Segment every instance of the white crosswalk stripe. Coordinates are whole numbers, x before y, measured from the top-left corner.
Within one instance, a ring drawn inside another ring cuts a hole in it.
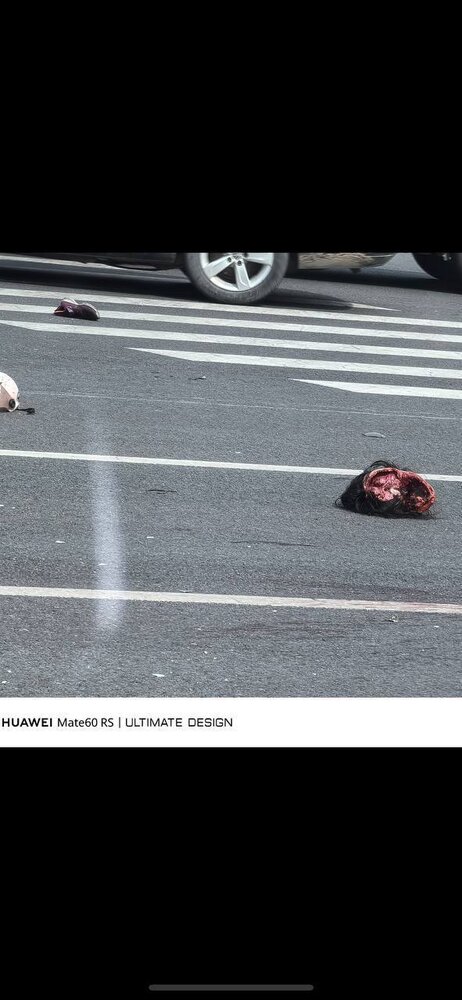
[[[343,328],[337,325],[299,324],[228,320],[203,318],[199,321],[195,318],[181,315],[123,313],[103,312],[99,314],[106,319],[128,319],[133,323],[144,321],[168,324],[221,327],[256,330],[276,330],[280,332],[314,333],[361,338],[399,339],[456,343],[462,343],[462,334],[438,334],[418,332],[380,330],[364,328]],[[84,335],[130,337],[144,339],[152,335],[151,328],[139,329],[124,329],[100,324],[96,327],[93,323],[85,323],[58,321],[43,323],[26,320],[22,321],[4,319],[1,323],[36,332],[69,333]]]
[[[130,347],[130,351],[152,354],[172,361],[261,368],[303,369],[320,373],[320,379],[287,377],[289,381],[316,386],[327,390],[441,399],[462,399],[462,389],[411,383],[414,379],[459,381],[462,377],[462,368],[445,366],[447,361],[462,361],[462,350],[449,349],[451,344],[462,344],[462,321],[384,315],[384,311],[361,313],[352,309],[336,312],[313,309],[298,309],[265,304],[258,307],[227,306],[214,303],[121,295],[89,294],[85,297],[97,304],[102,321],[97,324],[63,320],[53,316],[56,294],[44,290],[0,288],[0,331],[5,325],[26,333],[103,337],[125,340],[163,341],[203,346],[204,350],[170,350],[153,347]],[[322,372],[365,374],[385,378],[385,382],[328,381],[322,378]],[[374,357],[423,360],[423,365],[374,363]],[[362,362],[334,357],[339,354],[370,356]],[[294,333],[316,335],[316,339],[288,339]],[[232,349],[225,352],[206,350],[213,345]],[[286,356],[267,354],[267,350],[289,352]],[[262,354],[246,353],[245,348],[261,349]],[[278,331],[278,337],[264,336],[270,331]],[[428,365],[431,360],[439,362],[438,366]],[[20,298],[19,302],[8,301],[11,297]],[[307,356],[293,356],[293,350]]]
[[[110,327],[64,323],[58,324],[21,324],[19,328],[31,329],[37,332],[51,332],[78,335],[105,336],[132,339],[143,339],[240,346],[267,347],[276,349],[363,354],[431,359],[462,360],[462,351],[452,351],[393,347],[388,345],[348,344],[320,341],[304,341],[257,337],[245,337],[234,335],[219,335],[203,333],[187,333],[175,331],[129,330]],[[157,353],[148,348],[129,348],[148,353]],[[17,326],[15,321],[9,325]],[[459,339],[462,344],[462,335]]]
[[[364,354],[399,357],[413,357],[427,359],[441,359],[462,361],[462,351],[425,350],[391,347],[387,345],[373,346],[366,344],[347,344],[301,341],[294,341],[274,339],[193,334],[173,333],[167,333],[162,331],[151,334],[151,339],[162,340],[187,341],[199,343],[224,344],[294,350],[343,353],[354,354]],[[143,348],[128,348],[143,353],[159,353],[155,349]]]
[[[301,309],[272,304],[257,306],[229,305],[210,302],[205,300],[199,301],[172,299],[168,299],[158,296],[139,298],[133,296],[100,294],[91,292],[91,301],[110,303],[120,303],[137,306],[142,305],[161,307],[183,308],[193,310],[245,313],[250,315],[255,314],[276,314],[306,317],[308,311],[313,314],[312,310],[305,308]],[[56,299],[56,293],[41,290],[29,289],[0,288],[0,299],[4,297],[45,298],[52,301]],[[344,312],[356,309],[369,310],[383,312],[395,312],[395,309],[359,303],[350,303]],[[328,315],[337,316],[339,311]],[[310,301],[315,301],[317,296],[313,296]],[[317,315],[323,316],[324,312]]]
[[[363,383],[332,381],[323,381],[303,379],[291,379],[291,381],[303,382],[324,387],[357,393],[362,394],[392,395],[414,397],[441,398],[442,399],[462,399],[462,390],[455,390],[436,387],[411,386],[389,385],[369,383]]]
[[[411,377],[419,377],[453,379],[462,379],[462,369],[446,369],[404,366],[380,365],[319,360],[311,360],[291,357],[287,358],[244,355],[218,354],[212,354],[204,352],[190,352],[154,350],[149,353],[160,356],[200,362],[201,364],[210,363],[273,367],[298,368],[321,370],[400,375],[404,374]]]

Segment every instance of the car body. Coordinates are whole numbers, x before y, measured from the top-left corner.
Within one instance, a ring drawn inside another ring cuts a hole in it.
[[[57,253],[30,252],[26,255],[32,257],[92,263],[99,263],[127,268],[165,270],[173,268],[184,270],[184,258],[189,255],[181,253],[138,253],[134,252],[126,253]],[[289,260],[288,272],[306,269],[321,269],[335,267],[344,267],[352,269],[357,269],[369,266],[376,266],[386,263],[395,254],[373,253],[297,253],[293,252],[288,254]]]
[[[301,270],[315,270],[340,267],[358,271],[365,267],[379,266],[388,262],[396,254],[375,252],[365,253],[301,253],[295,252],[273,253],[201,253],[109,252],[63,253],[28,252],[27,256],[72,262],[96,263],[125,268],[156,270],[181,269],[190,279],[198,291],[210,300],[230,304],[253,304],[265,298],[274,291],[285,277]],[[462,254],[428,254],[413,254],[417,261],[427,273],[442,280],[462,282]]]

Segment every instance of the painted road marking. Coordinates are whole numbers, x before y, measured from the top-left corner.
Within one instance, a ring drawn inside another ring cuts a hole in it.
[[[337,353],[359,354],[400,357],[413,357],[427,359],[441,359],[462,361],[462,351],[433,350],[410,348],[399,348],[386,345],[378,345],[322,342],[296,341],[277,339],[259,338],[205,334],[174,333],[162,331],[156,331],[151,334],[152,339],[241,346],[264,347],[280,349]],[[131,350],[147,353],[156,353],[156,349],[140,348],[127,348]]]
[[[98,308],[101,318],[121,320],[178,322],[195,324],[216,325],[243,327],[252,326],[263,329],[289,329],[298,330],[303,329],[303,325],[299,323],[292,325],[286,323],[282,324],[256,320],[252,321],[250,312],[248,320],[241,320],[229,318],[189,316],[178,312],[178,308],[182,308],[181,303],[177,305],[177,310],[173,317],[170,313],[142,312],[136,312],[132,307],[131,311]],[[4,313],[45,314],[49,316],[54,314],[53,306],[48,305],[32,304],[26,302],[16,303],[4,302],[0,300],[0,311]],[[148,304],[155,308],[162,307],[162,303],[153,302]],[[304,311],[304,318],[310,318],[310,312]],[[340,322],[346,317],[339,315]],[[132,303],[124,301],[125,306]]]
[[[293,378],[289,381],[303,382],[324,387],[357,393],[368,394],[422,397],[444,399],[462,399],[462,390],[438,388],[440,387],[403,386],[382,384],[359,383],[349,382],[298,379]]]
[[[230,364],[242,366],[297,368],[326,371],[353,372],[383,375],[405,375],[409,377],[439,378],[453,380],[462,379],[462,369],[439,368],[367,364],[350,362],[330,361],[322,359],[313,360],[297,358],[286,358],[246,355],[219,354],[204,352],[190,352],[159,350],[151,350],[153,354],[178,360],[192,361],[201,363]]]
[[[271,330],[282,332],[333,334],[338,336],[427,341],[449,343],[462,343],[462,335],[454,334],[450,335],[418,332],[380,330],[364,328],[346,328],[316,324],[298,324],[235,320],[215,318],[199,318],[176,315],[172,316],[159,314],[145,314],[150,322],[156,322],[168,324],[218,327]],[[145,339],[154,338],[151,328],[137,328],[123,329],[91,323],[65,322],[57,319],[53,322],[46,323],[1,319],[0,324],[36,332],[55,333],[68,333],[84,335],[121,337]],[[140,315],[129,313],[125,314],[132,322],[136,322]]]
[[[112,295],[95,293],[91,290],[88,294],[92,301],[113,304],[119,304],[187,309],[204,311],[233,312],[244,314],[262,314],[275,313],[283,315],[304,317],[308,315],[324,316],[323,312],[312,312],[309,307],[309,301],[320,297],[314,293],[307,297],[307,308],[284,307],[276,303],[270,302],[266,305],[256,306],[233,305],[216,303],[205,300],[196,301],[177,299],[170,299],[155,295],[140,298],[129,295]],[[6,297],[29,298],[44,298],[54,301],[59,293],[55,290],[47,291],[32,289],[24,289],[20,286],[16,288],[0,288],[0,296]],[[397,312],[395,308],[386,307],[367,304],[346,302],[344,311],[347,315],[353,308],[383,312]],[[342,313],[341,309],[327,315],[336,316]],[[329,296],[323,296],[328,302]],[[78,290],[79,298],[82,293]]]
[[[361,469],[353,469],[322,467],[312,467],[281,465],[249,463],[237,463],[203,460],[154,458],[148,457],[103,455],[91,454],[24,451],[9,449],[0,449],[0,457],[69,461],[102,462],[118,464],[164,466],[183,468],[203,468],[244,471],[273,472],[277,473],[296,474],[331,475],[339,477],[349,477],[360,474]],[[462,482],[462,475],[452,475],[423,473],[426,478],[433,481],[452,482]]]
[[[268,302],[268,305],[254,306],[248,306],[228,305],[222,302],[212,302],[205,299],[198,300],[184,299],[169,299],[159,295],[146,296],[138,298],[129,294],[121,295],[112,295],[89,291],[92,301],[126,305],[149,306],[155,306],[160,308],[197,309],[203,311],[228,312],[270,314],[275,312],[285,316],[305,316],[311,312],[309,304],[320,297],[314,293],[309,293],[307,297],[307,305],[305,309],[299,309],[295,306],[283,306],[275,302]],[[28,288],[19,285],[15,288],[0,288],[0,297],[9,298],[48,299],[55,300],[58,293],[57,288],[46,292],[40,289]],[[366,302],[345,302],[342,309],[338,309],[335,314],[349,311],[353,309],[364,309],[382,313],[398,312],[398,310],[389,306],[373,306]],[[335,301],[335,297],[320,296],[330,302]],[[100,267],[107,266],[101,263]]]
[[[150,603],[199,604],[212,605],[227,605],[253,607],[262,607],[362,611],[374,611],[455,615],[462,615],[462,604],[364,600],[353,600],[314,598],[243,595],[211,594],[203,593],[102,590],[71,588],[0,586],[0,597],[28,598],[75,599],[105,601],[128,601]]]
[[[181,299],[165,299],[154,296],[150,298],[135,298],[131,296],[95,294],[91,291],[85,294],[91,297],[92,302],[102,302],[134,306],[149,306],[157,308],[192,309],[203,312],[236,313],[244,313],[249,316],[275,314],[282,316],[298,316],[302,318],[341,320],[346,323],[358,323],[362,322],[391,324],[405,326],[420,326],[449,329],[462,329],[462,322],[454,320],[430,319],[419,319],[415,317],[372,315],[368,313],[360,315],[351,311],[333,311],[312,309],[308,306],[304,309],[287,308],[273,304],[266,306],[234,306],[221,304],[217,302],[192,302]],[[28,298],[56,300],[57,295],[62,295],[61,291],[38,291],[34,289],[0,288],[0,297]],[[377,308],[372,306],[363,306],[368,309]],[[348,309],[355,303],[348,303]]]

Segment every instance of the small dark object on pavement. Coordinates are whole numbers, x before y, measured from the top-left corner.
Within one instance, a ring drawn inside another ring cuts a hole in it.
[[[388,460],[381,460],[372,464],[353,480],[336,502],[349,510],[368,515],[377,515],[387,517],[412,516],[425,514],[435,502],[436,496],[434,489],[423,477],[409,469],[400,469]]]
[[[91,305],[87,303],[79,303],[75,300],[71,299],[63,299],[57,309],[55,310],[54,315],[63,316],[68,316],[72,318],[77,318],[95,321],[99,320],[100,317],[98,311]]]

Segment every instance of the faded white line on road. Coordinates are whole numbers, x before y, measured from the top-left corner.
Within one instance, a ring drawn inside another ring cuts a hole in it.
[[[107,462],[117,464],[162,466],[249,471],[303,474],[328,475],[343,477],[360,474],[360,469],[331,468],[327,467],[312,467],[248,463],[237,463],[202,460],[153,458],[147,457],[102,455],[24,451],[9,449],[0,449],[0,457],[70,461],[99,462]],[[462,475],[448,475],[424,473],[427,478],[435,481],[462,482]]]
[[[462,422],[462,416],[445,416],[433,413],[406,413],[389,409],[377,411],[347,407],[316,406],[276,404],[253,404],[242,400],[238,402],[226,402],[222,400],[197,398],[190,399],[162,397],[157,396],[130,396],[132,403],[141,403],[158,408],[164,406],[199,406],[213,408],[217,407],[232,408],[243,410],[249,409],[262,410],[286,410],[298,413],[334,413],[379,416],[382,420],[389,419],[402,418],[408,420],[425,420],[455,422]],[[98,393],[90,393],[54,392],[53,397],[73,399],[94,399],[100,401],[120,401],[120,395],[110,395]],[[49,399],[50,391],[34,390],[34,396],[44,396]],[[319,384],[315,380],[289,379],[291,381],[311,382],[313,384]],[[345,383],[325,383],[330,386],[337,387]],[[347,383],[347,385],[357,385],[357,383]],[[364,392],[369,391],[365,387]]]
[[[89,467],[89,490],[92,512],[92,527],[94,534],[94,555],[98,564],[97,577],[98,589],[104,590],[109,586],[121,590],[124,582],[124,558],[121,537],[119,509],[115,469],[112,465],[101,463],[92,463]],[[109,605],[104,601],[98,601],[96,612],[98,624],[103,627],[116,627],[120,625],[122,618],[120,605]],[[87,433],[92,419],[87,415]]]
[[[293,368],[326,371],[353,372],[386,375],[396,375],[412,377],[438,378],[453,380],[462,379],[462,369],[419,367],[400,365],[379,365],[350,362],[330,361],[322,359],[313,360],[297,358],[286,358],[245,355],[219,354],[203,352],[191,352],[156,350],[151,350],[154,355],[180,360],[198,362],[202,365],[208,363],[244,366]]]
[[[418,332],[380,330],[364,328],[346,328],[316,324],[296,324],[210,318],[199,318],[176,315],[144,314],[150,322],[169,324],[220,327],[246,329],[276,330],[282,332],[333,334],[338,336],[409,340],[449,342],[462,343],[462,335],[454,334],[450,335]],[[49,333],[117,337],[139,339],[157,339],[151,328],[119,328],[91,323],[83,324],[72,322],[55,321],[46,323],[1,319],[0,324],[26,330]],[[140,318],[140,314],[121,314],[133,322]],[[115,318],[116,314],[106,314]],[[200,340],[205,339],[207,335],[203,335]],[[169,339],[175,339],[173,333]]]
[[[197,604],[212,605],[230,605],[234,606],[315,609],[357,611],[374,611],[455,615],[462,615],[462,604],[391,601],[327,599],[321,598],[299,598],[268,596],[214,594],[202,593],[99,590],[71,588],[0,586],[0,597],[73,599],[107,601],[128,601],[150,603]]]
[[[462,390],[450,389],[445,389],[437,387],[410,386],[388,385],[384,384],[315,380],[291,378],[290,381],[303,382],[314,385],[361,394],[370,394],[445,399],[462,399]]]
[[[205,334],[174,333],[161,331],[156,331],[151,334],[152,340],[162,340],[242,346],[263,347],[278,349],[310,351],[402,357],[411,357],[427,359],[441,359],[462,361],[462,351],[431,350],[412,348],[400,348],[387,345],[379,345],[324,342],[300,341],[290,340]],[[155,349],[141,348],[126,348],[130,350],[145,353],[157,353]]]

